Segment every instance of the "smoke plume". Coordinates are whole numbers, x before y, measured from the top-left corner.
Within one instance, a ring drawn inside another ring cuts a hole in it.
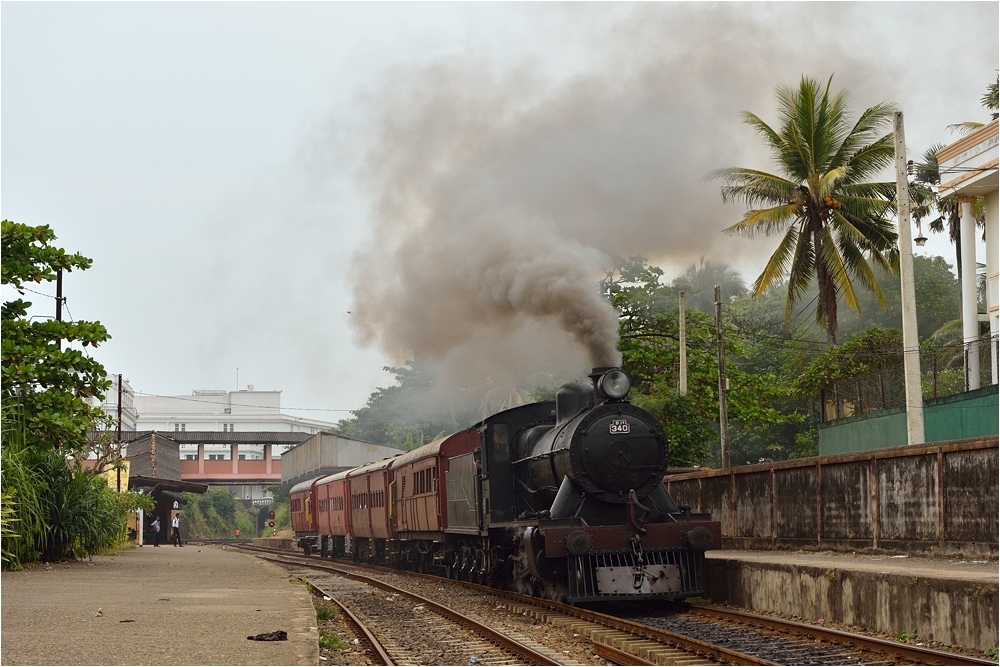
[[[619,7],[568,5],[565,10],[567,51],[583,54],[580,61],[560,66],[529,59],[504,65],[472,55],[397,68],[368,98],[372,131],[365,167],[357,176],[371,203],[372,235],[354,261],[354,323],[359,341],[380,348],[398,363],[411,358],[436,367],[452,382],[465,388],[524,383],[534,375],[557,381],[578,376],[592,366],[618,364],[616,314],[597,292],[596,284],[616,256],[642,255],[671,274],[705,255],[728,264],[751,281],[774,247],[720,233],[741,217],[741,207],[722,205],[718,184],[703,181],[706,172],[733,164],[771,168],[761,143],[739,119],[741,109],[754,110],[770,121],[776,85],[796,85],[803,74],[824,80],[835,72],[834,87],[850,90],[856,112],[901,93],[902,61],[882,57],[878,41],[868,40],[863,51],[842,37],[843,31],[788,30],[789,26],[842,25],[858,8],[841,4],[670,3]]]

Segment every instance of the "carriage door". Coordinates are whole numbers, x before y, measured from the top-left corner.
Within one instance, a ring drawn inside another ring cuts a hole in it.
[[[394,478],[388,487],[389,518],[390,526],[390,534],[398,529],[397,524],[397,517],[396,494],[397,483]]]
[[[449,459],[448,469],[446,473],[447,505],[448,529],[464,529],[477,533],[480,527],[481,508],[478,479],[478,462],[472,453],[467,453]],[[478,449],[475,454],[478,458]]]

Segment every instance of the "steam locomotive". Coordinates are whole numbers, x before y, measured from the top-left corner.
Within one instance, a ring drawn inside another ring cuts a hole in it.
[[[571,603],[646,598],[678,599],[703,594],[702,576],[705,550],[721,548],[720,524],[673,502],[662,481],[668,462],[668,443],[655,418],[626,401],[631,385],[627,374],[618,368],[594,368],[589,383],[573,382],[559,388],[555,401],[533,403],[502,411],[472,426],[397,457],[298,484],[290,490],[292,523],[305,554],[313,552],[444,575]]]

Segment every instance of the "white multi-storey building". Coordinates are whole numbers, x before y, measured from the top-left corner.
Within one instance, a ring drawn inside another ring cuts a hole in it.
[[[178,431],[204,431],[227,432],[247,431],[260,432],[296,432],[313,434],[332,429],[336,424],[319,420],[291,416],[281,413],[281,391],[257,391],[249,384],[247,389],[235,391],[217,390],[196,390],[187,396],[161,396],[139,395],[134,398],[138,414],[137,430],[165,432]]]

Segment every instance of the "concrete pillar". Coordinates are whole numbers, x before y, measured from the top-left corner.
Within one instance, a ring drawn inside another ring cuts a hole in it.
[[[198,451],[197,455],[198,463],[198,473],[201,477],[205,475],[205,446],[203,442],[198,445]]]
[[[270,475],[272,472],[272,445],[269,443],[265,443],[264,446],[265,474]]]
[[[238,456],[238,444],[232,443],[230,445],[231,451],[232,473],[234,476],[238,475],[238,467],[239,463]]]
[[[963,295],[962,311],[963,329],[963,338],[966,348],[967,365],[966,370],[968,381],[967,389],[971,390],[980,388],[979,369],[979,353],[978,346],[974,344],[978,339],[978,324],[976,270],[977,266],[976,253],[976,239],[977,229],[972,211],[973,199],[963,197],[960,201],[961,216],[962,272],[961,280]]]
[[[998,235],[998,226],[1000,226],[1000,191],[995,190],[985,196],[986,240],[987,313],[989,320],[991,340],[990,344],[991,356],[992,383],[997,384],[1000,380],[1000,373],[998,367],[998,336],[1000,336],[1000,306],[997,301],[1000,296],[1000,235]]]

